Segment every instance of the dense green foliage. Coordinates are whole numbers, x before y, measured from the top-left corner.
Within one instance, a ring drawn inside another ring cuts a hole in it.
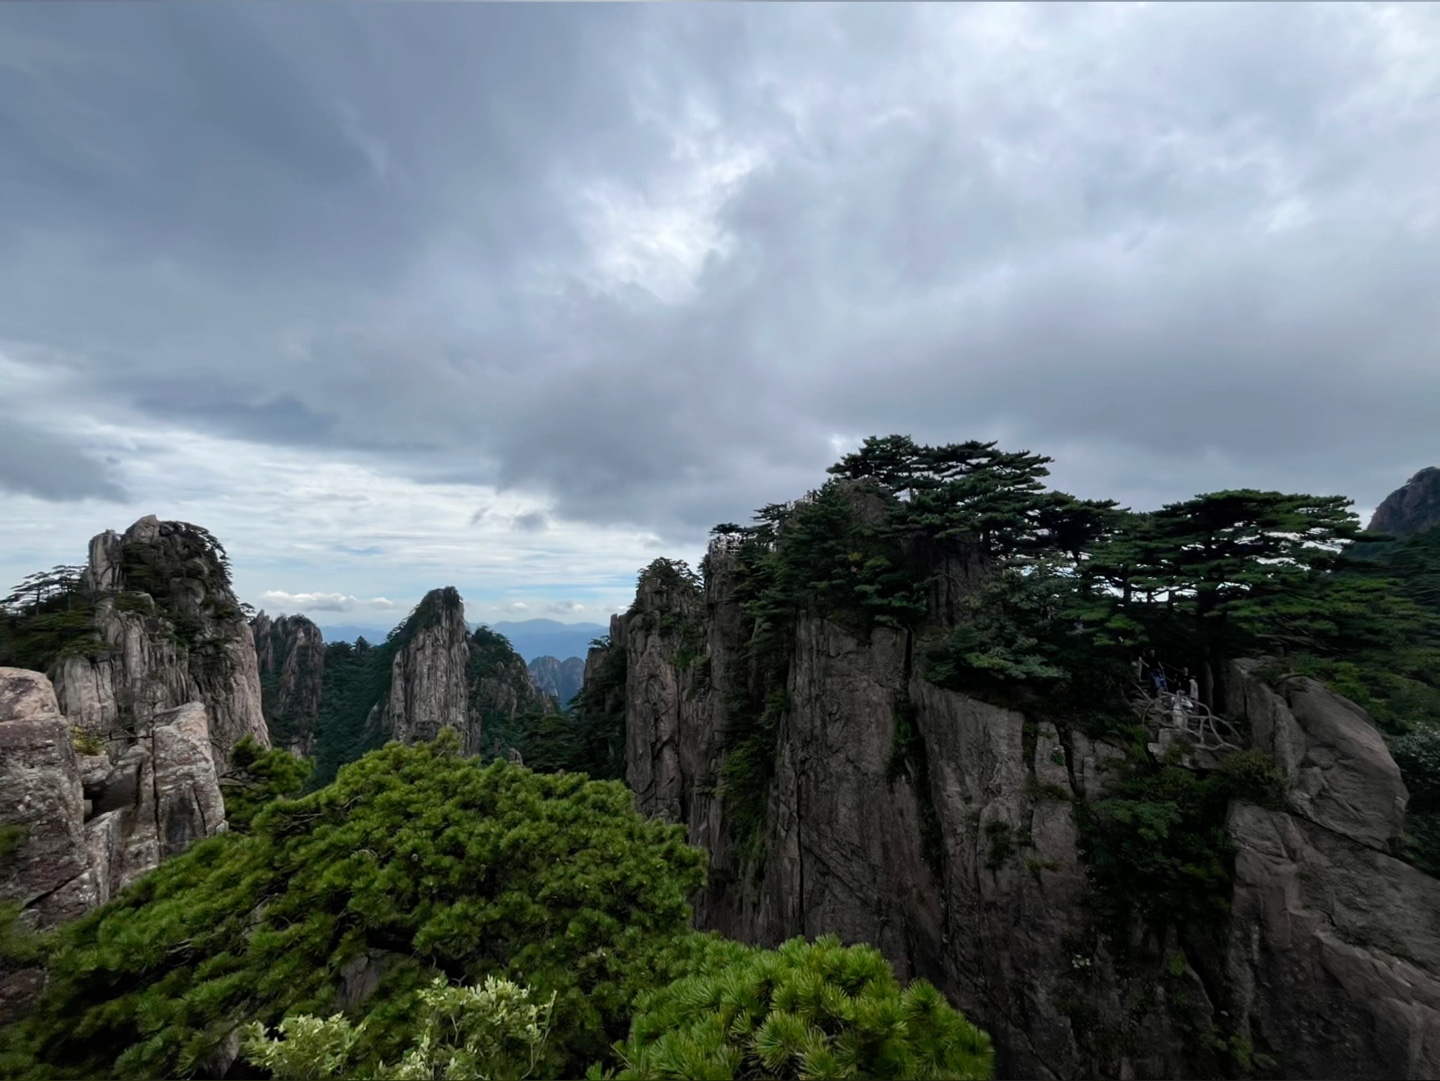
[[[105,647],[93,631],[93,617],[96,598],[83,588],[82,567],[59,565],[50,570],[29,575],[0,602],[0,666],[15,667],[45,672],[57,659],[70,653],[103,651]]]
[[[653,1079],[822,1078],[986,1079],[994,1073],[990,1039],[953,1010],[930,984],[919,979],[902,991],[880,951],[864,946],[845,947],[832,936],[810,943],[795,938],[775,950],[759,950],[732,944],[715,951],[691,973],[641,998],[624,1053],[626,1067],[618,1076],[633,1081]]]
[[[280,1023],[278,1038],[271,1038],[259,1022],[248,1025],[242,1051],[250,1061],[267,1069],[277,1081],[307,1081],[332,1078],[378,1081],[516,1081],[529,1077],[538,1064],[548,1032],[554,999],[535,1004],[526,988],[492,975],[476,987],[452,987],[439,977],[418,995],[424,1011],[417,1040],[395,1064],[362,1060],[359,1054],[365,1021],[353,1026],[341,1013],[322,1020],[309,1014],[289,1017]]]
[[[252,736],[246,735],[232,748],[228,770],[220,779],[228,827],[231,831],[245,832],[249,830],[255,816],[262,808],[278,799],[299,796],[304,790],[313,770],[313,763],[295,756],[280,748],[265,749]]]
[[[604,649],[599,663],[573,700],[567,718],[546,718],[533,726],[534,738],[521,745],[525,760],[538,769],[562,769],[584,772],[597,779],[623,779],[625,772],[625,701],[627,658],[623,642],[612,649],[608,637],[592,643],[592,648]]]
[[[394,658],[400,647],[398,636],[393,632],[385,643],[375,647],[361,637],[354,643],[338,642],[326,644],[320,709],[316,724],[316,783],[329,783],[342,765],[379,746],[383,735],[367,726],[372,710],[389,694]]]
[[[1280,805],[1284,782],[1266,754],[1247,750],[1224,759],[1219,769],[1203,776],[1169,764],[1132,763],[1129,774],[1115,783],[1105,799],[1074,807],[1081,845],[1110,927],[1124,939],[1137,918],[1152,927],[1208,925],[1227,916],[1234,850],[1224,825],[1231,800],[1241,799],[1274,807]]]
[[[704,854],[685,845],[681,828],[639,817],[623,784],[539,774],[498,761],[488,766],[455,754],[457,740],[447,735],[433,745],[389,746],[343,768],[335,784],[303,798],[275,802],[255,816],[250,833],[218,836],[167,862],[109,905],[62,929],[53,945],[47,989],[32,1017],[6,1035],[0,1071],[6,1075],[140,1077],[206,1075],[232,1031],[253,1021],[272,1026],[291,1013],[329,1014],[344,987],[357,987],[367,971],[378,981],[375,993],[351,1009],[357,1020],[367,1020],[358,1053],[384,1062],[398,1059],[415,1033],[417,993],[437,975],[471,983],[494,973],[524,984],[545,998],[555,992],[556,1037],[547,1050],[546,1071],[579,1073],[627,1031],[630,1001],[664,968],[658,958],[686,930],[690,913],[686,898],[702,882]]]

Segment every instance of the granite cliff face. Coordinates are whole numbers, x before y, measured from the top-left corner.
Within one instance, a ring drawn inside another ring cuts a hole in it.
[[[95,648],[61,657],[49,669],[61,710],[75,724],[118,748],[160,713],[194,701],[203,704],[209,719],[209,736],[223,759],[236,742],[248,735],[267,747],[270,741],[261,706],[260,682],[253,636],[232,591],[222,549],[206,531],[187,523],[163,522],[148,515],[120,535],[110,530],[92,539],[82,589],[94,605]]]
[[[1390,494],[1377,508],[1368,526],[1370,530],[1386,533],[1398,537],[1405,537],[1440,525],[1440,468],[1428,467],[1419,471],[1403,486]]]
[[[1254,664],[1239,664],[1229,673],[1230,713],[1248,722],[1253,746],[1273,758],[1286,786],[1283,807],[1232,802],[1226,829],[1237,850],[1228,915],[1201,936],[1128,928],[1118,941],[1100,924],[1077,809],[1104,797],[1126,756],[1123,749],[1050,722],[932,685],[921,676],[911,633],[882,627],[865,638],[821,618],[798,619],[783,693],[766,705],[774,740],[773,767],[761,793],[747,803],[725,799],[740,718],[733,706],[755,687],[757,675],[744,647],[750,626],[735,595],[736,565],[722,544],[707,556],[704,591],[664,574],[646,574],[630,612],[613,620],[610,649],[591,652],[590,671],[623,664],[628,779],[643,810],[675,818],[711,856],[710,880],[696,903],[699,925],[762,944],[831,932],[881,947],[902,977],[928,976],[996,1040],[1002,1076],[1047,1078],[1246,1075],[1270,1069],[1279,1076],[1424,1077],[1440,1075],[1440,883],[1387,854],[1402,822],[1406,795],[1396,766],[1363,711],[1306,680],[1266,684]],[[747,832],[739,816],[752,815],[760,828]]]
[[[561,708],[566,708],[584,684],[585,662],[576,656],[562,661],[549,655],[533,659],[528,666],[530,675],[537,688],[556,699]]]
[[[523,713],[554,708],[554,702],[535,686],[524,662],[503,637],[483,627],[468,633],[461,596],[452,586],[429,592],[403,627],[400,646],[393,660],[388,694],[372,711],[368,726],[383,738],[409,742],[432,740],[443,728],[458,730],[466,754],[492,750],[487,734]]]
[[[0,900],[18,902],[26,922],[43,929],[84,914],[197,840],[226,829],[207,710],[197,701],[159,712],[123,746],[112,741],[106,753],[84,753],[98,748],[60,710],[51,682],[42,673],[0,667],[0,821],[12,831],[14,846],[0,870]]]
[[[432,740],[442,729],[451,728],[461,732],[467,754],[477,752],[479,745],[480,731],[472,731],[469,722],[469,691],[466,671],[469,658],[468,634],[460,595],[451,587],[429,592],[404,626],[405,643],[394,658],[388,697],[374,709],[371,724],[386,738],[408,743]]]
[[[273,743],[301,757],[314,754],[324,681],[325,644],[320,629],[307,617],[300,615],[271,618],[262,611],[250,622],[255,641],[264,715]]]

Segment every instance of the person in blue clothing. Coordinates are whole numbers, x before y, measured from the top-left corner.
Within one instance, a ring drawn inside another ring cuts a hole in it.
[[[1149,656],[1149,676],[1152,688],[1156,695],[1162,695],[1169,691],[1163,665],[1156,659],[1153,650]]]

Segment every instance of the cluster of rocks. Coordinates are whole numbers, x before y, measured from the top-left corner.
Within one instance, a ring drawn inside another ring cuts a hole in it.
[[[121,534],[108,531],[92,539],[78,601],[88,606],[91,635],[84,647],[58,657],[48,673],[0,667],[0,822],[7,852],[0,870],[0,899],[20,906],[22,924],[41,929],[83,915],[195,841],[226,829],[220,783],[231,748],[247,736],[268,747],[253,637],[232,590],[219,545],[200,528],[148,516]]]
[[[94,601],[93,628],[102,648],[61,657],[50,672],[62,712],[83,730],[121,746],[156,715],[194,701],[203,703],[210,717],[210,735],[222,759],[246,735],[268,748],[270,740],[263,713],[254,637],[206,535],[195,527],[146,516],[120,535],[110,530],[91,540],[84,589]]]
[[[19,906],[21,926],[40,931],[85,914],[196,841],[225,830],[226,822],[207,708],[197,701],[156,713],[146,730],[123,748],[89,755],[76,748],[89,737],[61,713],[51,681],[40,672],[0,667],[0,822],[6,835],[5,856],[0,863],[0,901]],[[40,986],[40,970],[0,971],[0,1023],[15,1013]]]
[[[197,840],[225,830],[225,816],[207,709],[197,701],[157,713],[148,729],[118,753],[83,754],[75,745],[85,738],[61,712],[50,680],[43,673],[0,667],[0,814],[19,839],[0,872],[0,899],[19,903],[32,927],[49,927],[95,908],[168,857],[179,854]]]

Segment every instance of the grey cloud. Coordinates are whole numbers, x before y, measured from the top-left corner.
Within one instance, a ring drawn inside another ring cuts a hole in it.
[[[59,435],[26,426],[11,418],[0,415],[0,489],[26,494],[53,501],[73,501],[91,497],[118,502],[125,502],[125,493],[107,475],[103,467]]]
[[[327,443],[334,425],[334,418],[315,412],[291,395],[284,395],[251,404],[242,400],[227,399],[223,392],[214,387],[180,387],[136,399],[135,404],[140,410],[157,417],[199,424],[225,434],[234,434],[259,441],[295,444]],[[234,392],[236,399],[244,392]]]
[[[68,9],[11,5],[0,20],[0,252],[0,334],[87,354],[96,415],[157,417],[255,441],[324,446],[431,482],[473,481],[550,492],[560,518],[630,523],[678,537],[815,485],[835,455],[830,439],[897,430],[940,441],[978,436],[1077,452],[1076,484],[1138,502],[1244,481],[1351,493],[1370,503],[1440,453],[1431,433],[1440,394],[1440,315],[1429,297],[1439,261],[1430,179],[1440,165],[1438,50],[1394,51],[1387,34],[1440,43],[1436,11],[1294,6],[1030,7],[793,6],[655,7],[440,5]],[[606,243],[616,264],[693,243],[712,227],[721,240],[680,300],[593,275]],[[711,192],[706,168],[745,152],[755,167]],[[701,207],[709,220],[628,219],[629,207]],[[613,195],[618,224],[594,217]]]

